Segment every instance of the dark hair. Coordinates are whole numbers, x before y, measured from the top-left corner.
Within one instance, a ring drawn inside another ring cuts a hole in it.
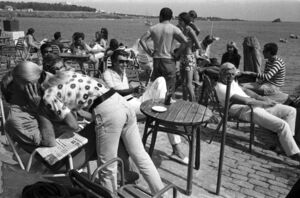
[[[109,48],[112,50],[116,50],[119,46],[119,44],[117,40],[115,39],[111,39],[109,44]]]
[[[183,13],[180,13],[178,17],[180,19],[178,20],[182,20],[186,25],[189,25],[191,22],[191,18],[189,14],[185,12],[181,12]]]
[[[55,71],[52,70],[52,67],[57,63],[63,61],[63,60],[59,55],[55,54],[50,53],[52,54],[47,54],[43,59],[43,70],[51,73],[55,74]]]
[[[55,32],[54,35],[54,39],[56,40],[60,38],[61,38],[61,32]]]
[[[197,18],[197,14],[196,11],[192,10],[191,10],[187,13],[189,14],[191,18],[196,19]]]
[[[268,43],[264,45],[264,50],[268,52],[270,52],[270,53],[272,56],[277,55],[278,49],[278,47],[276,43]]]
[[[101,28],[100,32],[102,33],[102,38],[106,39],[107,41],[108,37],[108,32],[107,28]]]
[[[32,28],[29,28],[27,31],[26,35],[31,35],[36,31]]]
[[[129,56],[129,52],[128,54],[125,50],[121,49],[116,49],[118,50],[115,50],[111,56],[111,60],[112,62],[113,63],[117,61],[118,56],[124,56],[128,57]]]
[[[79,38],[82,38],[83,41],[85,37],[84,33],[80,32],[76,32],[72,35],[72,39],[75,41],[79,40]]]
[[[161,9],[159,17],[160,17],[160,22],[166,21],[167,20],[171,20],[173,16],[173,13],[171,9],[166,7]]]
[[[42,44],[40,48],[42,56],[45,54],[45,49],[47,48],[51,48],[52,50],[51,44],[49,43],[44,43],[43,46]]]
[[[13,80],[12,71],[10,71],[6,73],[3,77],[1,81],[1,85],[0,86],[2,94],[5,100],[9,103],[11,99],[13,89],[12,91],[10,88],[11,84],[12,86]]]

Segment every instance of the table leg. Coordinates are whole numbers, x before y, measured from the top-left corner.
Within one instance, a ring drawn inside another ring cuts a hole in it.
[[[147,116],[145,125],[144,129],[144,133],[142,139],[143,144],[145,147],[147,140],[149,134],[148,133],[148,129],[151,122],[151,119],[148,117]]]
[[[196,130],[196,154],[195,165],[195,169],[198,170],[200,169],[200,163],[201,147],[201,142],[200,135],[201,137],[200,131],[201,133],[200,128],[200,126],[198,126]]]
[[[152,134],[151,142],[149,150],[149,156],[152,157],[152,155],[154,148],[156,140],[157,134],[159,123],[158,121],[155,121],[155,124]]]
[[[189,161],[188,168],[187,185],[186,194],[189,195],[191,195],[192,191],[192,187],[193,173],[193,167],[195,159],[194,156],[195,150],[196,138],[196,134],[197,130],[195,130],[195,126],[193,126],[192,129],[192,135],[191,139],[189,143]]]

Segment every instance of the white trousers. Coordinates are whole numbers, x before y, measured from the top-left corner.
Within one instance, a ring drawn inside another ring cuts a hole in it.
[[[283,149],[288,156],[290,156],[300,152],[300,151],[293,137],[295,133],[295,129],[296,109],[292,107],[285,105],[280,104],[276,104],[275,106],[267,108],[254,107],[253,112],[253,118],[254,123],[262,127],[270,130],[278,134],[279,140]],[[247,106],[245,106],[242,113],[241,112],[240,118],[247,121],[250,121],[251,109]]]

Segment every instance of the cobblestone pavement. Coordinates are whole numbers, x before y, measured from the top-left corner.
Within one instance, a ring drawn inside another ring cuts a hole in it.
[[[191,197],[224,197],[229,198],[256,197],[260,198],[267,197],[272,197],[276,198],[285,197],[300,175],[298,163],[282,154],[278,154],[270,150],[269,147],[276,145],[277,141],[276,135],[268,131],[258,128],[255,129],[256,134],[255,143],[252,154],[248,152],[249,127],[245,125],[240,126],[239,130],[236,129],[235,124],[229,124],[225,153],[223,169],[222,186],[220,196],[215,195],[217,176],[220,141],[219,134],[211,144],[207,143],[216,126],[212,124],[202,130],[201,139],[201,166],[199,171],[194,170],[193,189]],[[158,137],[153,157],[154,162],[157,167],[164,182],[168,183],[171,182],[177,185],[180,190],[185,189],[186,185],[187,166],[178,163],[169,159],[168,156],[171,152],[171,148],[167,136],[163,133],[158,133]],[[35,164],[30,174],[23,172],[17,165],[11,165],[5,164],[2,169],[3,187],[2,197],[18,197],[23,187],[34,182],[42,179],[41,174],[42,171],[35,171],[41,168],[39,164]],[[185,153],[188,153],[188,147],[184,140],[182,147]],[[178,197],[189,197],[180,193]],[[142,132],[144,124],[139,124]],[[144,180],[141,185],[145,185]]]

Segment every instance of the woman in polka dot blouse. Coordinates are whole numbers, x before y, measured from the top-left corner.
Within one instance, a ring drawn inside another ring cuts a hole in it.
[[[13,71],[13,77],[19,88],[26,93],[25,86],[29,83],[37,84],[40,89],[40,94],[43,100],[40,104],[40,108],[54,113],[56,117],[63,121],[70,127],[74,129],[78,129],[78,124],[76,119],[71,110],[86,110],[90,111],[95,122],[96,141],[98,160],[99,166],[117,156],[120,138],[121,138],[128,153],[135,163],[143,176],[148,183],[153,194],[163,188],[163,184],[156,168],[151,159],[145,150],[140,137],[139,130],[137,125],[135,112],[132,110],[127,102],[122,96],[107,88],[102,84],[88,76],[70,71],[62,72],[58,72],[55,76],[50,76],[44,72],[39,66],[31,62],[22,62],[15,67]],[[117,165],[111,165],[101,171],[100,183],[113,192],[113,188],[117,185]]]

